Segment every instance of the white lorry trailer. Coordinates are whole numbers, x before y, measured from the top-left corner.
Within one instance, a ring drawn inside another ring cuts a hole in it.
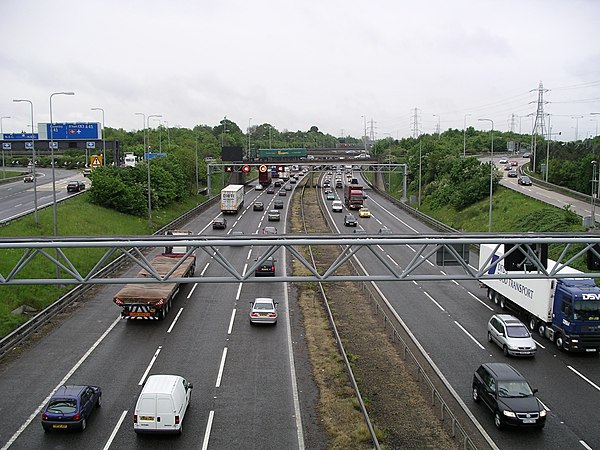
[[[235,214],[243,207],[244,201],[244,185],[237,185],[231,184],[222,189],[221,194],[221,198],[220,209],[223,214]]]
[[[596,286],[592,279],[574,278],[530,279],[517,277],[524,271],[506,271],[503,260],[496,263],[504,253],[502,245],[497,250],[495,245],[480,245],[479,267],[489,267],[488,274],[512,274],[515,278],[499,279],[482,279],[480,280],[487,287],[487,297],[503,309],[509,308],[519,313],[532,331],[538,330],[539,334],[553,341],[559,349],[576,352],[600,352],[600,288]],[[574,274],[582,272],[568,266],[561,270],[562,274]],[[548,259],[548,267],[554,266],[555,261]]]

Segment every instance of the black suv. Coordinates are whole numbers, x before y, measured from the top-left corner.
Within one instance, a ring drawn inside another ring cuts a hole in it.
[[[500,429],[507,425],[525,427],[533,427],[544,428],[546,420],[546,409],[534,394],[538,389],[532,389],[526,380],[518,371],[508,364],[502,363],[487,363],[481,365],[474,374],[472,386],[472,397],[475,402],[482,401],[493,412],[495,426]]]
[[[67,184],[67,192],[78,192],[85,189],[85,183],[81,181],[72,181]]]

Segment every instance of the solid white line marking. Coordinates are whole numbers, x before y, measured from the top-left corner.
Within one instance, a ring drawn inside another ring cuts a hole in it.
[[[538,347],[541,347],[543,349],[547,348],[546,347],[538,342],[538,341],[534,339],[534,341]]]
[[[226,346],[223,351],[222,357],[218,373],[216,384],[215,388],[219,388],[221,383],[224,367],[224,366],[228,350]]]
[[[204,276],[205,271],[206,271],[209,266],[210,263],[208,261],[205,266],[200,275],[203,276]]]
[[[121,319],[120,315],[109,327],[70,370],[65,376],[36,409],[14,434],[2,448],[2,450],[8,449],[23,432],[32,421],[37,418],[42,409],[54,394],[73,374],[76,371],[116,325]]]
[[[581,440],[579,442],[582,446],[588,450],[592,450],[592,446],[591,448],[585,441]]]
[[[174,327],[183,310],[183,307],[181,307],[178,312],[172,323],[169,328],[168,327],[167,333],[170,333]]]
[[[128,412],[127,410],[124,410],[121,415],[117,423],[103,449],[104,450],[108,450],[114,439],[115,438],[118,431]]]
[[[569,365],[567,365],[567,368],[572,371],[579,376],[597,390],[600,391],[600,386],[597,385],[585,376],[576,370],[576,369]]]
[[[157,350],[153,356],[143,375],[138,384],[139,386],[143,385],[144,382],[147,376],[158,356],[163,346],[159,346]]]
[[[482,350],[485,349],[484,346],[479,343],[465,328],[456,321],[453,322],[469,337],[469,338],[479,346]]]
[[[492,311],[493,311],[493,308],[488,305],[472,293],[468,291],[466,292],[471,296],[477,301],[489,310]]]
[[[236,308],[234,308],[232,312],[232,314],[230,319],[230,323],[229,325],[227,334],[231,334],[233,325],[234,324],[234,320],[236,312]]]
[[[202,450],[207,450],[208,448],[210,434],[214,417],[214,410],[211,410],[209,413],[208,421],[204,437],[202,446]]]
[[[189,293],[186,298],[189,299],[192,295],[198,285],[198,283],[195,283],[191,289]]]
[[[443,311],[445,311],[445,310],[431,295],[426,292],[423,293],[436,305],[437,307]]]

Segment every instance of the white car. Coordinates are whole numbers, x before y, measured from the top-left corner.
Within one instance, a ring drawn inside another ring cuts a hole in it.
[[[339,200],[334,200],[332,203],[332,211],[335,212],[342,212],[343,208],[343,205],[341,201]]]
[[[250,302],[251,304],[251,308],[249,316],[251,324],[260,323],[265,323],[272,324],[276,325],[277,321],[277,307],[278,303],[271,298],[256,298],[254,302]]]
[[[262,191],[264,188],[265,187],[261,184],[257,184],[255,187],[255,190],[258,191]]]
[[[505,158],[499,160],[499,164],[507,164],[508,162],[509,161]]]

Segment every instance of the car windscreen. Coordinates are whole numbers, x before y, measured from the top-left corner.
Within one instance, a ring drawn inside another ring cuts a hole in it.
[[[507,326],[507,333],[508,337],[515,338],[526,338],[530,337],[530,334],[526,327],[521,325],[517,325],[519,326]]]
[[[77,404],[75,399],[54,399],[50,401],[48,406],[47,411],[53,413],[57,413],[68,414],[76,412],[77,408]]]
[[[257,310],[272,310],[273,308],[272,304],[270,303],[255,303],[254,305],[254,309]]]
[[[530,387],[527,382],[520,380],[515,380],[513,381],[499,381],[498,386],[498,395],[501,397],[528,397],[534,395]]]

